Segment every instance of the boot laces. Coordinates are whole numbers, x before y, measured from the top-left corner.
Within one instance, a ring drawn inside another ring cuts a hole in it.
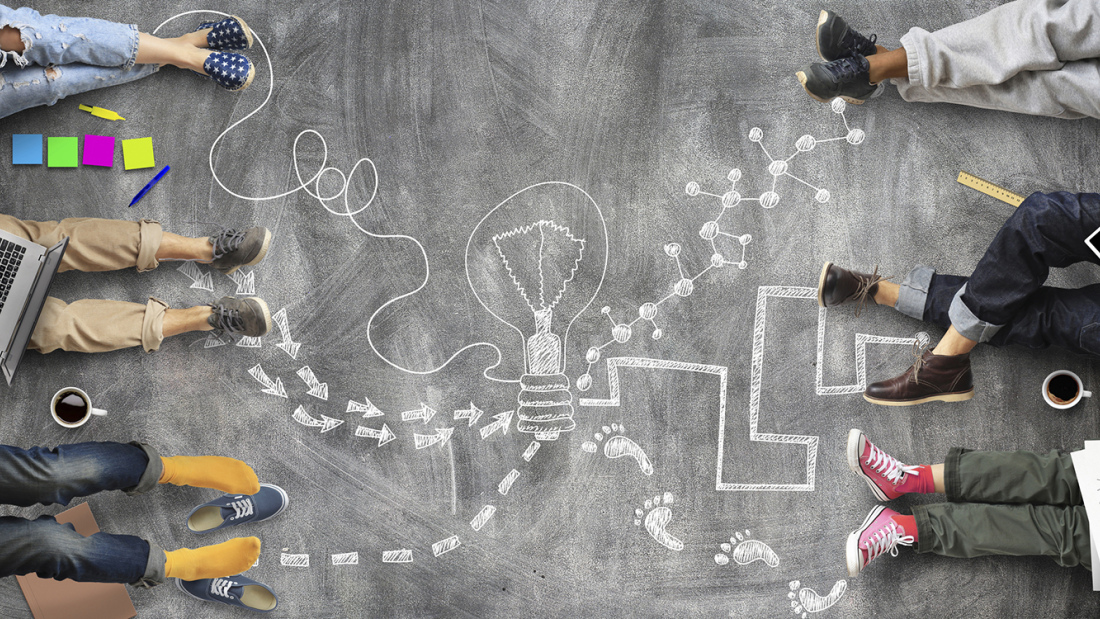
[[[861,55],[841,58],[821,65],[831,76],[837,83],[842,83],[854,78],[859,78],[865,71],[864,64],[859,61],[864,59]]]
[[[215,317],[215,321],[220,329],[232,335],[238,334],[244,331],[244,322],[240,315],[239,310],[227,308],[222,305],[212,305],[212,311]]]
[[[213,255],[213,259],[217,260],[229,253],[238,249],[245,238],[246,231],[241,231],[223,228],[218,234],[212,237],[212,243],[214,247]]]
[[[911,368],[910,380],[915,383],[918,383],[918,375],[920,371],[925,363],[924,355],[930,345],[928,343],[921,345],[915,342],[913,343],[913,355],[915,360]]]
[[[857,278],[861,281],[858,288],[849,299],[857,301],[857,305],[854,316],[858,317],[866,303],[868,298],[873,298],[871,291],[879,282],[888,280],[889,278],[883,277],[878,274],[878,265],[876,265],[870,277],[866,278]]]
[[[904,535],[898,531],[897,523],[892,520],[890,522],[870,536],[868,540],[862,545],[867,554],[866,564],[870,563],[877,557],[887,552],[892,556],[898,556],[898,545],[912,546],[915,541],[914,537],[910,535]]]
[[[919,467],[915,466],[906,465],[883,451],[873,444],[868,442],[870,447],[870,451],[866,460],[866,464],[896,486],[906,474],[919,475]]]
[[[875,45],[877,41],[877,34],[873,34],[868,37],[863,37],[860,33],[849,26],[847,31],[841,42],[841,46],[850,51],[865,55],[870,51],[875,50]],[[869,49],[864,49],[861,45],[861,40],[865,40],[869,42]]]

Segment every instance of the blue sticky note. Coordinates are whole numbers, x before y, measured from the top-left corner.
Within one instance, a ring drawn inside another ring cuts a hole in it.
[[[43,162],[43,136],[40,134],[13,134],[12,139],[12,163],[15,165],[41,165]]]

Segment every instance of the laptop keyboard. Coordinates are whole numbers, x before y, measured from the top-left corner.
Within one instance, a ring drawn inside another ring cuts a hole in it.
[[[2,310],[6,301],[17,270],[23,259],[25,252],[25,248],[14,244],[9,241],[0,239],[0,310]]]

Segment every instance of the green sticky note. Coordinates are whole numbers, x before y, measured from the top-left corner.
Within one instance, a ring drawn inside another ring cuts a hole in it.
[[[47,149],[48,151],[47,162],[48,167],[78,167],[78,160],[79,146],[77,137],[47,137]]]
[[[146,138],[132,139],[122,140],[122,144],[124,160],[124,169],[129,170],[149,168],[155,167],[152,139],[150,136]]]

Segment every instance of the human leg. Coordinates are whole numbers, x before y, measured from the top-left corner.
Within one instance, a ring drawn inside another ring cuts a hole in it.
[[[38,504],[56,504],[67,505],[71,499],[109,490],[122,490],[132,494],[144,493],[154,487],[161,474],[161,458],[151,446],[136,443],[90,442],[57,446],[52,449],[37,447],[26,449],[0,445],[0,502],[23,507]]]
[[[952,448],[944,462],[944,484],[948,501],[954,502],[1020,504],[1025,503],[1065,506],[1082,505],[1082,497],[1070,454],[1055,450],[1045,453],[1018,451],[1012,452],[976,451]]]
[[[164,552],[154,544],[135,536],[100,533],[85,537],[76,532],[72,525],[58,523],[52,516],[42,516],[35,520],[12,517],[0,517],[0,577],[34,573],[43,578],[66,579],[89,582],[140,583],[155,584],[164,581]]]
[[[0,229],[20,237],[47,247],[55,244],[65,237],[69,237],[69,243],[58,271],[77,270],[89,272],[114,270],[135,267],[141,272],[158,267],[158,258],[165,235],[159,222],[152,220],[127,221],[92,218],[69,218],[58,221],[39,222],[22,220],[0,213]]]

